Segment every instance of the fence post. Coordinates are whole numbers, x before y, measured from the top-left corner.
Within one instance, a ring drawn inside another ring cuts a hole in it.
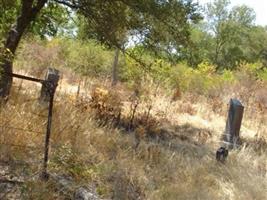
[[[44,156],[43,169],[41,174],[41,178],[44,180],[46,180],[49,178],[49,174],[47,172],[47,168],[49,149],[50,139],[52,124],[52,120],[54,95],[58,84],[59,78],[59,71],[54,69],[49,68],[47,73],[45,81],[44,81],[42,86],[40,100],[42,103],[47,102],[49,102],[47,126],[46,132],[45,143]]]
[[[46,74],[45,80],[42,84],[40,99],[40,103],[48,103],[50,100],[52,93],[54,93],[58,83],[59,79],[59,71],[55,69],[51,68],[48,68],[48,70]]]
[[[236,148],[240,143],[240,131],[243,115],[244,107],[239,100],[235,99],[231,99],[229,109],[228,116],[226,124],[225,133],[223,136],[223,141],[229,149]]]

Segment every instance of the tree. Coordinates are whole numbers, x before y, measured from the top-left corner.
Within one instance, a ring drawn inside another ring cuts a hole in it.
[[[15,0],[1,0],[0,3],[0,38],[3,38],[7,33],[7,31],[12,23],[14,22],[16,14],[17,14],[19,6],[19,1]]]
[[[230,1],[228,0],[217,0],[213,3],[208,3],[207,5],[207,9],[206,14],[207,12],[208,29],[214,36],[215,41],[214,48],[213,63],[215,63],[218,67],[220,64],[219,57],[222,49],[228,38],[227,36],[228,30],[226,29],[228,17],[229,16],[228,9],[229,4],[230,6]]]
[[[48,1],[48,2],[45,6],[40,12],[36,19],[32,22],[28,30],[27,29],[27,33],[29,32],[40,37],[40,38],[44,39],[48,37],[54,37],[58,35],[59,34],[64,34],[64,32],[68,29],[72,29],[72,20],[69,19],[71,14],[71,11],[57,3],[53,1]]]
[[[255,13],[252,9],[244,5],[240,6],[236,6],[231,11],[230,9],[228,19],[225,23],[224,32],[225,43],[221,50],[221,59],[220,64],[221,66],[229,69],[233,69],[241,62],[245,61],[250,62],[254,62],[250,58],[249,49],[254,45],[246,42],[250,40],[251,34],[254,31]]]
[[[2,74],[0,82],[0,96],[3,97],[7,97],[9,94],[12,83],[12,77],[6,74],[8,73],[12,73],[13,56],[14,56],[19,43],[23,34],[28,27],[29,27],[30,23],[36,19],[37,15],[47,2],[47,0],[39,0],[36,2],[33,0],[22,0],[21,2],[21,6],[20,13],[16,20],[15,24],[13,24],[10,30],[7,35],[7,38],[5,42],[4,47],[0,56],[0,62],[2,70],[1,72]]]
[[[82,21],[79,25],[78,35],[83,39],[92,39],[100,41],[101,43],[105,45],[109,48],[115,49],[114,58],[112,66],[112,86],[116,86],[118,79],[118,72],[119,54],[121,50],[124,51],[127,40],[127,29],[126,24],[122,23],[122,19],[126,19],[130,16],[130,12],[125,4],[121,2],[116,2],[116,3],[109,1],[104,1],[94,5],[96,10],[102,11],[100,12],[98,17],[94,17],[95,21],[90,18],[80,17]]]
[[[196,5],[189,1],[185,3],[182,1],[158,1],[152,0],[146,1],[136,0],[124,1],[125,0],[116,2],[108,1],[96,3],[90,10],[101,10],[95,17],[91,14],[95,12],[85,13],[83,9],[78,12],[86,16],[88,15],[85,26],[83,24],[80,35],[96,39],[100,41],[109,47],[115,47],[115,52],[113,68],[113,80],[116,79],[118,53],[119,53],[118,49],[123,51],[126,43],[134,38],[138,39],[136,45],[142,45],[147,50],[154,53],[157,56],[168,58],[178,57],[177,52],[181,51],[182,47],[188,45],[189,37],[189,23],[196,23],[201,17],[196,11]],[[113,81],[114,84],[117,81]]]
[[[112,86],[115,86],[117,84],[118,80],[118,69],[119,53],[119,49],[117,49],[119,48],[115,49],[114,61],[113,60],[112,71]]]
[[[249,55],[249,50],[253,45],[246,42],[251,41],[250,37],[252,36],[251,34],[255,29],[254,21],[255,22],[256,15],[253,9],[248,7],[244,5],[234,7],[231,9],[229,9],[230,1],[226,0],[216,0],[215,2],[207,4],[206,14],[207,18],[207,32],[210,33],[214,40],[210,48],[211,53],[209,58],[213,64],[217,65],[217,69],[227,68],[232,69],[236,66],[243,61],[251,61],[251,55]]]
[[[84,16],[87,20],[89,22],[96,25],[97,29],[94,33],[96,38],[100,41],[108,45],[115,47],[120,48],[119,39],[114,35],[121,30],[130,30],[132,34],[141,36],[140,42],[158,51],[160,47],[164,45],[168,48],[179,48],[179,46],[186,44],[189,36],[189,22],[195,22],[199,17],[196,6],[190,1],[185,1],[179,0],[175,1],[161,0],[149,0],[145,1],[141,0],[113,0],[109,1],[73,0],[21,0],[21,5],[20,12],[15,24],[9,31],[5,44],[5,50],[15,55],[17,47],[23,34],[30,24],[36,20],[37,16],[44,7],[50,2],[54,2],[58,4],[63,5],[71,9]],[[4,73],[1,79],[0,84],[0,96],[4,97],[8,96],[12,82],[12,78],[6,75],[6,73],[12,73],[13,56],[11,59],[7,59],[6,53],[1,57],[2,63],[1,65]],[[107,14],[110,19],[114,20],[114,23],[109,23],[106,19]],[[116,26],[115,30],[111,25]],[[161,31],[159,31],[159,27],[161,27]]]
[[[49,1],[45,7],[41,10],[34,22],[30,24],[30,26],[26,29],[25,33],[31,33],[40,37],[40,38],[53,37],[62,31],[70,26],[69,19],[68,20],[69,15],[69,11],[64,7],[54,2]],[[0,8],[0,38],[4,38],[7,34],[15,20],[20,11],[21,2],[18,0],[1,0],[0,3],[1,7]]]
[[[242,41],[242,46],[241,48],[245,58],[247,58],[244,60],[250,63],[257,62],[262,62],[263,66],[267,67],[267,29],[263,27],[259,26],[252,26],[247,33],[247,39]]]
[[[217,0],[212,3],[208,3],[204,12],[206,19],[200,23],[191,26],[191,39],[189,45],[184,50],[182,54],[189,65],[196,68],[202,61],[207,61],[216,66],[217,70],[226,69],[233,70],[243,62],[252,63],[261,61],[265,67],[266,63],[267,30],[263,27],[255,25],[255,21],[256,15],[253,9],[244,5],[236,6],[230,9],[228,0]]]
[[[213,54],[214,39],[212,35],[205,30],[205,28],[206,24],[203,22],[196,25],[192,25],[191,30],[191,37],[189,45],[185,48],[184,47],[183,56],[183,60],[187,61],[187,64],[192,67],[196,68],[199,64],[205,61],[207,61],[211,62],[210,58],[212,58]]]

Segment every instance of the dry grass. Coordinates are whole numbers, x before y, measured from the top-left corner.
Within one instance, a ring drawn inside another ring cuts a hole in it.
[[[215,159],[215,151],[219,146],[218,142],[224,127],[225,117],[219,114],[227,111],[227,102],[219,102],[217,98],[211,105],[206,98],[183,95],[178,101],[172,102],[171,97],[165,96],[163,92],[159,92],[155,95],[150,95],[150,99],[140,99],[134,120],[135,128],[130,131],[114,124],[106,116],[115,117],[113,112],[121,114],[121,124],[130,122],[132,112],[130,108],[132,102],[126,93],[121,93],[120,89],[116,89],[121,99],[117,101],[115,93],[110,95],[111,99],[99,98],[96,93],[93,106],[89,101],[74,101],[70,94],[58,93],[55,103],[52,135],[49,168],[49,172],[71,177],[77,186],[90,185],[94,187],[100,196],[113,199],[149,199],[153,200],[162,199],[228,199],[232,200],[255,199],[262,200],[266,198],[267,180],[267,168],[266,129],[261,127],[246,126],[242,127],[242,131],[244,144],[241,149],[230,152],[227,162],[223,164],[217,163]],[[46,122],[44,117],[47,113],[46,109],[40,107],[37,102],[39,91],[38,86],[30,91],[23,86],[19,93],[15,86],[10,100],[6,106],[1,108],[0,117],[0,160],[9,164],[11,173],[25,178],[25,184],[19,187],[22,199],[70,199],[73,195],[62,193],[53,182],[42,183],[36,179],[41,167],[45,126]],[[153,127],[144,123],[148,109]],[[152,129],[164,136],[159,138],[148,134]],[[245,114],[245,125],[249,124],[252,120]],[[214,112],[215,107],[222,107],[222,111]],[[267,113],[258,113],[254,116],[265,116]],[[144,134],[150,137],[136,137]],[[23,161],[23,165],[18,164],[18,161]],[[152,101],[154,105],[149,110]],[[20,128],[20,131],[11,127]],[[138,138],[138,147],[135,143]],[[88,91],[86,87],[82,91]],[[257,138],[253,136],[259,133]],[[3,144],[14,144],[12,146]],[[102,104],[98,105],[101,100]]]

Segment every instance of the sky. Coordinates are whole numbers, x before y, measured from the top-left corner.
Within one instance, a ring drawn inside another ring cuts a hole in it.
[[[256,13],[257,17],[256,20],[256,24],[260,25],[265,26],[267,25],[267,0],[230,0],[232,6],[241,5],[245,4],[246,5],[252,8],[253,8]],[[201,3],[199,4],[204,4],[209,2],[213,2],[213,0],[196,0],[194,1]]]

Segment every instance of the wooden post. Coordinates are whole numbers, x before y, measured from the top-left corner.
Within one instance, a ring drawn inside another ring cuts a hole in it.
[[[53,106],[54,96],[59,79],[59,71],[54,69],[49,68],[46,76],[46,80],[43,83],[40,100],[42,102],[49,102],[49,106],[47,126],[45,141],[44,156],[43,171],[42,169],[41,178],[44,180],[48,180],[49,176],[49,175],[47,172],[48,157],[49,151],[50,137],[51,133],[52,123]]]
[[[40,99],[40,103],[49,103],[50,99],[52,95],[53,93],[53,96],[56,89],[59,79],[59,71],[55,69],[49,68],[46,74],[45,80],[42,85]]]
[[[41,93],[40,100],[41,103],[47,102],[49,103],[48,112],[48,117],[46,133],[45,142],[44,160],[42,173],[41,174],[41,178],[46,181],[49,177],[47,170],[48,157],[49,149],[50,138],[52,125],[52,120],[54,95],[58,84],[59,78],[59,72],[58,70],[49,68],[45,80],[35,78],[22,75],[13,73],[6,73],[6,76],[8,76],[26,80],[35,82],[42,83]]]
[[[223,137],[223,141],[229,149],[236,148],[240,143],[240,131],[243,115],[244,107],[239,100],[235,99],[231,99],[229,109],[228,116],[226,124],[225,133]]]

